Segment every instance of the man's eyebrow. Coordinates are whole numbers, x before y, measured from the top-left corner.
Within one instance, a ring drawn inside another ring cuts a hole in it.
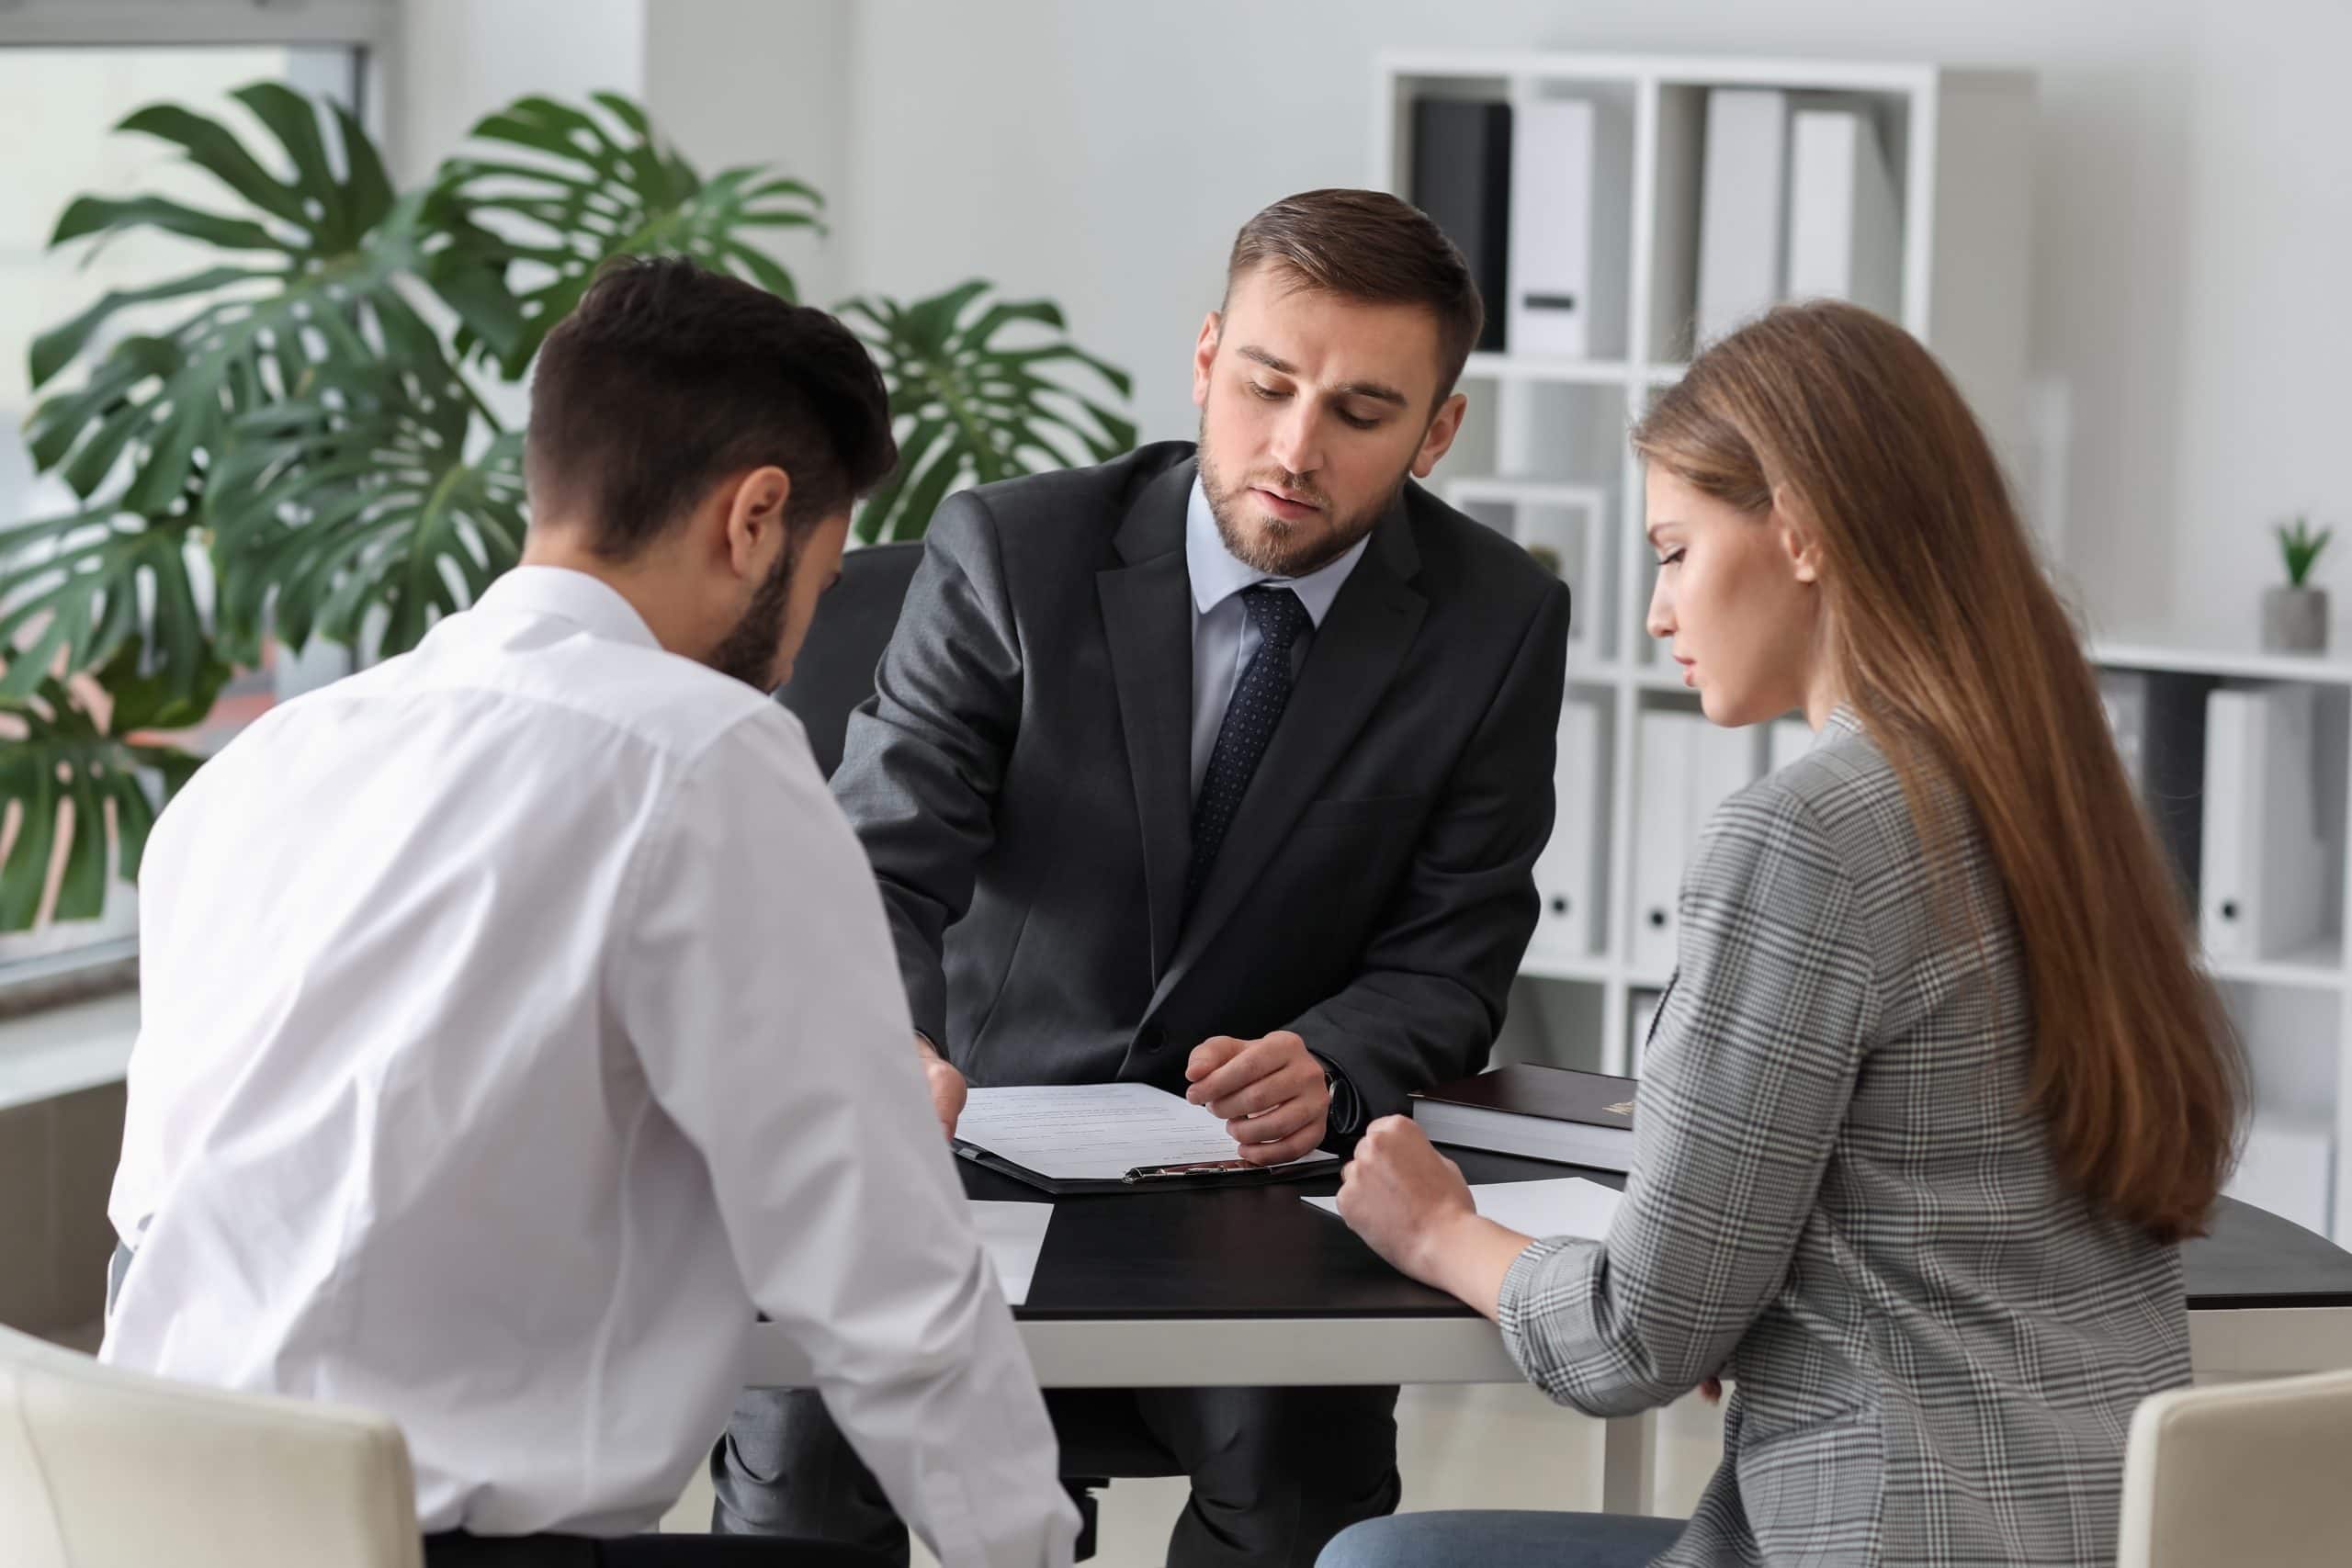
[[[1352,381],[1334,388],[1334,395],[1363,397],[1402,407],[1409,406],[1410,400],[1403,392],[1381,383],[1367,381]],[[1245,345],[1235,350],[1239,356],[1250,359],[1283,375],[1297,375],[1295,367],[1264,349]]]

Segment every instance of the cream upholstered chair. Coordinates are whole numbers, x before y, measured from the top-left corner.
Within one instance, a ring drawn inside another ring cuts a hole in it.
[[[403,1440],[394,1425],[380,1416],[284,1400],[209,1391],[120,1371],[0,1327],[0,1563],[25,1568],[422,1568],[413,1482]]]
[[[2130,1432],[2120,1537],[2119,1568],[2286,1568],[2352,1561],[2352,1372],[2338,1372],[2174,1391],[2151,1397],[2139,1406]]]

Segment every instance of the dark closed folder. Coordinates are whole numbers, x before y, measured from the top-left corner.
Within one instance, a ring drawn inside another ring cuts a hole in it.
[[[1633,1113],[1637,1084],[1634,1079],[1521,1063],[1444,1084],[1414,1096],[1413,1117],[1433,1142],[1623,1172],[1630,1169],[1633,1154]]]
[[[1111,1179],[1057,1177],[1040,1172],[961,1139],[954,1139],[953,1147],[958,1156],[1056,1196],[1164,1191],[1234,1186],[1250,1186],[1336,1176],[1341,1168],[1340,1162],[1313,1154],[1301,1159],[1274,1167],[1250,1167],[1238,1160],[1144,1167],[1132,1169],[1125,1177]]]

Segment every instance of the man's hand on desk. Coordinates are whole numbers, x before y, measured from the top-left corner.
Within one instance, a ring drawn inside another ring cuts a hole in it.
[[[1283,1030],[1253,1042],[1216,1036],[1196,1046],[1187,1062],[1188,1100],[1224,1118],[1243,1158],[1256,1165],[1273,1165],[1297,1158],[1317,1148],[1326,1135],[1331,1097],[1323,1067],[1298,1034]]]
[[[963,1074],[944,1058],[926,1037],[917,1032],[915,1042],[934,1110],[945,1135],[952,1137],[967,1099],[968,1087]]]

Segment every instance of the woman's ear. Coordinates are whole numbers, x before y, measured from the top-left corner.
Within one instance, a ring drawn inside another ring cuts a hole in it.
[[[1785,484],[1774,487],[1771,523],[1780,544],[1788,558],[1794,580],[1810,585],[1818,581],[1820,571],[1820,547],[1818,535],[1810,523],[1808,514]]]

